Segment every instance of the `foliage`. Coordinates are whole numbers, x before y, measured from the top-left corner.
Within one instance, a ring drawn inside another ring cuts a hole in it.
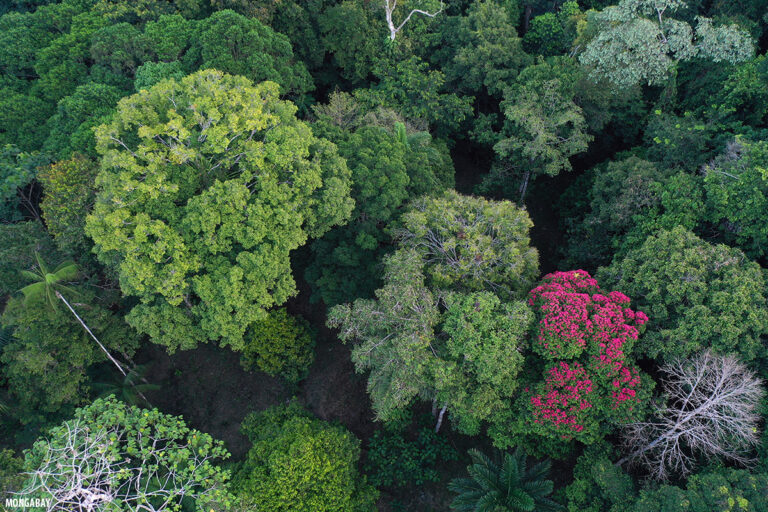
[[[530,63],[531,59],[523,50],[514,25],[506,14],[504,6],[493,1],[487,0],[472,3],[465,17],[462,17],[455,37],[458,48],[452,62],[447,66],[447,75],[452,80],[458,82],[460,88],[472,93],[480,92],[484,88],[489,94],[500,96],[506,87],[510,85],[521,69]]]
[[[373,512],[378,493],[359,474],[356,466],[360,455],[359,441],[343,427],[329,424],[312,417],[296,403],[285,406],[276,406],[259,413],[253,413],[244,420],[242,428],[253,444],[246,458],[235,474],[232,487],[241,504],[249,510],[267,511],[316,512],[332,511],[349,512]]]
[[[546,56],[560,55],[568,53],[576,36],[577,20],[580,14],[579,4],[575,1],[567,1],[562,4],[556,13],[548,12],[533,18],[523,40],[524,48],[530,52]]]
[[[376,300],[358,299],[354,303],[337,306],[329,310],[328,325],[340,328],[339,337],[346,342],[356,342],[351,355],[358,372],[369,370],[368,388],[378,420],[390,421],[419,397],[447,409],[454,420],[454,427],[467,434],[476,434],[481,424],[507,411],[517,384],[515,377],[521,365],[519,349],[533,317],[523,302],[502,303],[520,297],[536,271],[536,252],[528,246],[528,216],[510,203],[466,197],[449,190],[442,197],[418,199],[404,216],[399,249],[384,260],[383,287],[375,292]]]
[[[243,16],[229,10],[216,12],[198,23],[191,46],[184,59],[188,71],[213,68],[234,75],[242,75],[257,83],[265,80],[269,80],[280,84],[282,93],[297,99],[313,89],[312,80],[303,63],[295,61],[290,41],[283,35],[276,32],[256,19]]]
[[[118,271],[122,293],[141,299],[126,318],[130,324],[170,350],[193,347],[200,341],[213,340],[240,350],[246,328],[265,317],[267,308],[280,304],[296,292],[290,269],[290,251],[347,219],[354,205],[349,197],[349,171],[331,143],[313,136],[310,127],[295,119],[295,106],[278,98],[278,85],[267,81],[254,87],[247,79],[209,70],[195,73],[178,82],[167,80],[120,101],[113,121],[96,129],[97,148],[102,156],[98,199],[86,224],[86,233],[93,238],[98,258]]]
[[[38,180],[43,184],[44,196],[40,206],[49,233],[53,235],[59,248],[65,253],[80,256],[89,251],[92,243],[85,236],[85,219],[94,201],[94,181],[99,168],[94,162],[80,155],[76,155],[69,159],[59,161],[40,170]]]
[[[49,157],[38,152],[26,153],[11,145],[5,145],[0,152],[0,222],[20,221],[21,213],[18,207],[23,207],[34,217],[37,213],[29,193],[25,194],[24,190],[32,183],[36,176],[39,168],[49,163]]]
[[[586,123],[581,109],[564,93],[561,82],[556,78],[535,87],[526,83],[521,84],[519,88],[508,90],[501,105],[505,118],[504,128],[499,140],[493,147],[499,158],[525,170],[520,197],[524,196],[530,174],[546,174],[552,176],[572,169],[568,158],[586,150],[593,136],[586,134]]]
[[[538,255],[536,250],[530,246],[529,230],[532,224],[527,213],[507,201],[490,201],[479,197],[463,196],[451,190],[438,197],[424,197],[413,202],[408,212],[403,215],[403,227],[399,235],[403,247],[416,249],[429,263],[426,267],[426,275],[430,289],[463,291],[492,291],[502,299],[521,298],[530,287],[538,272]]]
[[[124,94],[119,88],[109,85],[96,83],[78,86],[72,94],[60,100],[55,114],[48,120],[49,134],[44,144],[44,149],[59,159],[69,158],[74,151],[91,156],[96,156],[93,128],[107,121],[118,101]]]
[[[768,510],[768,475],[761,473],[755,474],[744,470],[720,468],[693,475],[687,482],[685,489],[668,485],[641,491],[639,499],[632,510],[636,512],[707,512],[715,510],[724,510],[744,512],[750,511],[761,512]]]
[[[650,392],[649,379],[641,375],[630,357],[632,348],[648,318],[643,313],[629,308],[630,298],[619,292],[604,293],[587,272],[580,271],[558,272],[546,275],[541,284],[530,292],[529,304],[533,307],[539,324],[531,349],[541,358],[544,369],[542,377],[533,381],[517,401],[518,412],[507,419],[515,418],[514,423],[505,427],[505,421],[493,426],[491,435],[499,446],[509,446],[517,436],[533,434],[558,441],[578,440],[586,444],[592,444],[608,431],[611,425],[639,417]]]
[[[42,422],[48,414],[56,418],[58,413],[66,413],[73,406],[81,404],[87,395],[86,389],[88,380],[86,371],[91,365],[104,360],[103,354],[68,311],[61,307],[53,309],[45,303],[48,291],[53,289],[37,285],[38,295],[28,294],[29,300],[10,299],[0,320],[4,327],[12,329],[12,339],[3,349],[0,359],[3,363],[3,374],[7,380],[11,395],[18,399],[19,406],[14,409],[14,414],[22,423]],[[137,347],[134,335],[120,318],[101,305],[95,304],[95,297],[86,289],[79,287],[73,290],[67,287],[78,299],[78,313],[108,348],[130,353]]]
[[[449,489],[458,494],[451,505],[451,510],[470,512],[519,512],[533,510],[545,512],[563,510],[562,506],[549,497],[553,490],[553,481],[545,479],[551,467],[549,460],[537,463],[528,468],[525,452],[518,447],[513,453],[504,453],[499,463],[474,448],[468,452],[473,463],[467,468],[470,477],[455,479],[448,485]]]
[[[709,219],[718,225],[727,242],[736,244],[750,257],[761,257],[768,254],[768,142],[764,141],[753,143],[737,140],[725,155],[705,167],[704,186],[707,200],[710,210]]]
[[[592,445],[579,457],[573,472],[574,480],[566,489],[569,512],[624,512],[632,510],[635,499],[635,492],[632,478],[620,468],[612,463],[605,449],[597,445]]]
[[[420,122],[427,127],[435,127],[439,136],[457,132],[460,125],[471,113],[470,99],[445,90],[446,78],[442,71],[431,69],[428,64],[417,57],[413,56],[406,59],[400,60],[393,65],[383,63],[374,67],[373,73],[379,78],[379,82],[370,88],[356,91],[356,97],[366,104],[373,106],[384,106],[402,113],[406,119]]]
[[[588,186],[577,183],[574,191],[584,203],[579,211],[575,211],[567,218],[570,224],[568,232],[570,245],[567,249],[568,256],[580,263],[593,265],[610,263],[610,258],[618,242],[637,225],[637,218],[658,205],[661,201],[656,185],[667,175],[653,163],[635,156],[629,156],[625,158],[613,160],[590,170]],[[577,215],[583,215],[583,219],[576,221]]]
[[[369,442],[366,464],[366,472],[369,476],[371,484],[378,488],[383,487],[391,488],[396,487],[422,486],[429,482],[438,482],[440,478],[438,470],[440,465],[458,459],[458,454],[443,436],[438,435],[429,425],[423,425],[414,432],[394,432],[387,429],[375,431]]]
[[[595,77],[607,78],[619,88],[640,83],[656,85],[667,79],[676,62],[698,56],[716,62],[736,63],[750,59],[754,52],[753,43],[749,34],[735,24],[714,27],[711,19],[698,17],[695,30],[687,22],[668,17],[687,5],[683,0],[621,0],[617,6],[609,7],[588,17],[589,22],[593,24],[597,33],[588,43],[579,58],[583,65],[594,68]]]
[[[16,457],[13,451],[9,449],[0,449],[0,497],[5,498],[11,492],[18,492],[22,487],[25,477],[21,474],[23,469],[23,459]]]
[[[643,343],[636,348],[638,352],[653,358],[667,359],[674,356],[684,356],[709,348],[719,353],[737,352],[744,360],[751,360],[764,352],[759,338],[768,331],[768,320],[763,312],[766,302],[764,277],[758,265],[747,260],[741,251],[722,245],[711,245],[679,225],[672,230],[662,230],[651,236],[640,246],[627,252],[623,258],[616,258],[610,266],[600,269],[598,279],[627,293],[634,298],[636,307],[643,309],[650,317]]]
[[[375,292],[376,300],[357,299],[354,303],[340,305],[330,309],[328,315],[328,326],[340,328],[339,338],[345,342],[353,341],[357,343],[352,352],[352,359],[358,372],[370,370],[367,387],[377,419],[386,421],[396,417],[398,412],[408,407],[417,396],[430,388],[431,382],[429,371],[434,355],[430,348],[440,316],[436,296],[425,286],[425,277],[422,270],[422,259],[418,253],[412,250],[396,252],[384,260],[384,286]]]
[[[377,268],[390,240],[390,227],[397,222],[407,200],[419,194],[435,194],[453,185],[453,166],[445,146],[425,132],[409,132],[405,125],[396,114],[380,109],[367,113],[361,104],[345,93],[334,93],[331,97],[328,105],[314,108],[318,120],[314,127],[318,134],[325,136],[338,145],[340,155],[345,158],[352,175],[352,196],[356,203],[350,224],[334,229],[312,244],[312,260],[305,275],[313,286],[313,300],[321,299],[329,306],[360,297],[370,297],[379,283]],[[389,116],[393,118],[393,123],[379,121]]]
[[[184,504],[192,505],[192,510],[203,512],[228,503],[230,499],[225,487],[230,474],[215,464],[229,456],[222,443],[209,435],[187,427],[181,418],[150,410],[129,406],[112,398],[96,400],[90,405],[76,411],[74,418],[51,430],[45,437],[38,440],[26,455],[25,466],[31,474],[25,488],[27,495],[52,498],[55,507],[87,507],[89,503],[109,503],[114,510],[181,511]]]
[[[5,296],[16,292],[29,281],[20,274],[20,270],[33,270],[36,261],[35,253],[47,254],[54,258],[58,257],[54,242],[46,232],[41,222],[35,221],[27,221],[14,224],[0,224],[0,296]]]
[[[269,312],[268,316],[263,320],[252,325],[246,334],[242,360],[243,365],[248,368],[259,369],[273,376],[280,375],[292,382],[297,382],[305,376],[314,358],[314,338],[308,323],[302,317],[290,315],[283,307]]]

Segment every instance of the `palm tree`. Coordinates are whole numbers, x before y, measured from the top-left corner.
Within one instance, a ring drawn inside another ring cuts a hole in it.
[[[77,265],[71,261],[62,262],[52,272],[36,251],[37,268],[32,271],[22,270],[21,272],[23,276],[35,282],[22,288],[20,292],[24,294],[25,300],[25,305],[39,298],[44,298],[49,305],[55,310],[57,310],[57,292],[61,290],[76,294],[74,290],[64,285],[63,282],[72,280],[76,278],[78,274]]]
[[[22,275],[36,282],[22,288],[20,292],[25,296],[25,305],[36,299],[44,298],[47,303],[55,310],[57,310],[57,299],[63,302],[80,324],[122,374],[127,377],[127,373],[122,366],[110,353],[94,334],[63,295],[61,290],[75,295],[76,291],[64,285],[63,282],[73,280],[78,274],[77,265],[71,261],[63,262],[50,272],[48,266],[36,251],[37,268],[33,271],[22,270]]]
[[[150,405],[144,394],[146,392],[160,389],[159,385],[148,383],[145,377],[147,369],[147,365],[137,365],[133,369],[129,370],[128,375],[121,377],[113,374],[113,378],[104,382],[95,382],[90,386],[99,393],[98,397],[102,398],[110,395],[114,395],[119,399],[131,405]]]
[[[544,512],[563,510],[562,506],[549,498],[553,490],[553,481],[545,479],[551,465],[550,461],[542,461],[527,469],[525,453],[518,447],[513,454],[505,453],[500,464],[493,461],[486,455],[475,449],[468,450],[472,463],[468,468],[469,478],[458,478],[449,483],[448,488],[458,494],[451,505],[452,509],[461,512]]]

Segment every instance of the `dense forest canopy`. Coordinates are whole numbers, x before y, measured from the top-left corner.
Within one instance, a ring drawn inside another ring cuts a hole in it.
[[[60,511],[297,512],[449,511],[480,512],[768,512],[768,58],[768,0],[8,0],[0,4],[0,509]]]

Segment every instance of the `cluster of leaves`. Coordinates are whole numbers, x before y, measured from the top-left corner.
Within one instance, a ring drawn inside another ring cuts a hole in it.
[[[232,489],[241,507],[250,510],[259,510],[303,512],[329,512],[333,511],[370,512],[374,511],[378,493],[358,472],[357,467],[360,451],[360,441],[343,427],[326,423],[313,417],[294,401],[288,405],[273,407],[262,412],[249,415],[243,422],[242,429],[253,445],[233,477]]]
[[[290,315],[283,307],[269,312],[267,318],[251,326],[245,337],[245,344],[242,350],[242,362],[245,367],[253,369],[258,369],[272,375],[279,375],[291,382],[297,382],[306,375],[308,369],[314,359],[314,336],[310,329],[308,322],[301,317]]]
[[[445,438],[437,433],[428,424],[429,416],[426,422],[420,421],[421,426],[417,428],[415,432],[397,431],[389,429],[377,430],[370,439],[366,461],[366,472],[369,476],[371,484],[379,488],[383,487],[388,488],[416,486],[420,487],[429,482],[437,482],[440,478],[439,470],[441,465],[457,459],[458,454]]]
[[[611,286],[625,291],[634,298],[636,306],[648,312],[649,320],[643,342],[637,348],[638,352],[653,358],[668,359],[674,356],[686,356],[708,348],[720,353],[737,352],[746,362],[764,354],[761,338],[768,332],[768,318],[765,314],[766,302],[766,291],[763,271],[758,264],[748,260],[740,250],[721,245],[711,245],[680,225],[670,230],[663,230],[651,236],[639,247],[630,251],[623,257],[617,257],[610,266],[600,269],[598,279]]]

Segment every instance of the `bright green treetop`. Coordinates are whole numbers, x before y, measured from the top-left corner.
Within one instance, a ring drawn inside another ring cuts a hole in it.
[[[710,348],[719,353],[738,352],[743,359],[751,360],[765,351],[759,338],[768,332],[768,318],[765,314],[766,302],[766,289],[762,270],[757,264],[748,260],[740,250],[721,245],[711,245],[680,226],[670,230],[662,230],[648,238],[641,246],[631,250],[622,258],[616,258],[610,266],[600,269],[598,279],[635,299],[634,306],[644,311],[650,319],[642,341],[634,348],[653,358],[669,358],[675,356],[686,356],[698,351]]]
[[[245,510],[264,512],[373,512],[378,492],[366,482],[357,469],[360,453],[360,441],[343,427],[327,423],[312,417],[294,402],[287,406],[278,406],[247,416],[241,428],[254,444],[233,479],[233,489]]]
[[[213,340],[239,348],[248,325],[265,317],[265,309],[282,303],[297,291],[290,270],[290,251],[347,219],[354,205],[349,196],[349,171],[331,143],[313,136],[310,127],[295,118],[296,107],[278,99],[278,85],[268,81],[255,86],[246,78],[230,76],[214,70],[203,70],[179,81],[167,80],[120,101],[113,122],[99,127],[96,134],[102,169],[96,184],[101,188],[92,214],[88,217],[86,231],[94,240],[98,258],[117,269],[123,293],[141,299],[128,316],[129,323],[170,350],[193,347],[200,341]]]

